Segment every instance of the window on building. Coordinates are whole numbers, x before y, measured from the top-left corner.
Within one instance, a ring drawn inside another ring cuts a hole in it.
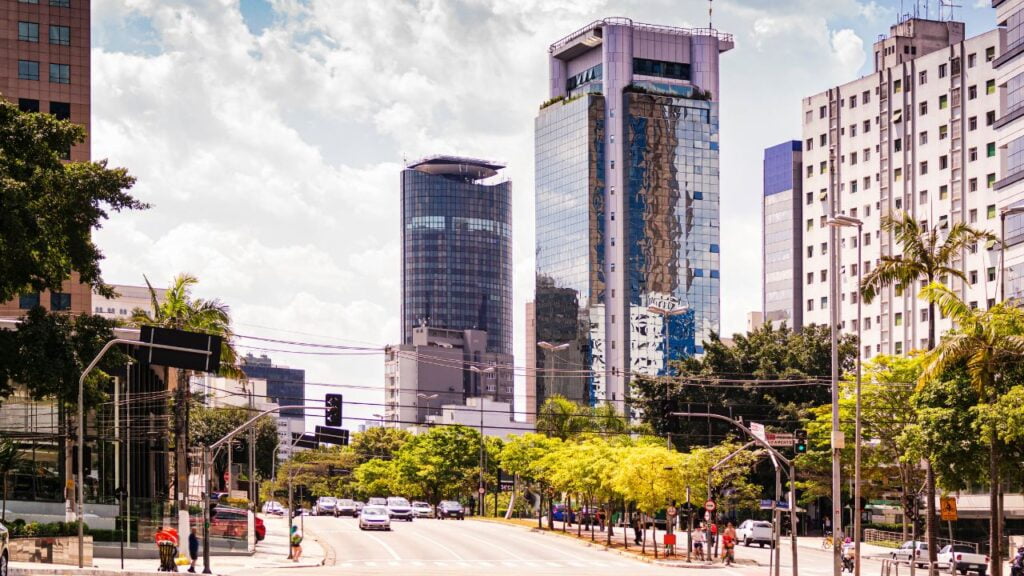
[[[919,134],[919,145],[923,145],[927,144],[928,140],[928,135],[927,131],[921,131]]]
[[[994,282],[996,279],[996,268],[994,267],[988,267],[987,270],[987,280],[990,282]]]
[[[976,85],[972,85],[968,87],[968,100],[972,100],[976,99],[977,95],[977,87]]]
[[[996,85],[994,79],[990,79],[986,81],[986,94],[990,95],[995,94],[996,90]]]
[[[19,295],[19,309],[26,310],[34,308],[40,305],[40,294],[38,293],[22,294]]]
[[[813,246],[807,246],[806,249],[807,257],[809,258],[813,257]]]
[[[864,161],[866,162],[870,160],[870,149],[865,147],[862,151],[862,156]]]
[[[870,91],[864,91],[861,96],[861,100],[862,104],[868,104],[870,101]]]
[[[970,285],[975,285],[977,282],[978,276],[977,271],[971,271],[969,272],[968,277],[968,281]]]
[[[901,80],[898,79],[893,81],[893,92],[896,93],[901,93],[902,91],[902,84]]]
[[[945,109],[948,107],[948,95],[944,94],[943,94],[939,96],[939,108],[940,110]]]
[[[806,230],[809,231],[813,229],[813,219],[808,219],[806,223]]]
[[[985,57],[987,63],[995,59],[995,47],[987,47],[985,51]]]
[[[987,112],[986,113],[986,126],[990,126],[994,124],[995,120],[995,111],[989,111]]]
[[[54,292],[50,294],[50,309],[53,311],[65,311],[71,309],[71,294],[65,293]]]
[[[928,71],[924,70],[919,72],[919,84],[923,85],[927,83],[927,72]]]
[[[827,253],[828,246],[828,242],[822,242],[820,245],[820,254],[822,254],[823,255]]]
[[[826,173],[827,167],[827,162],[825,161],[821,161],[819,165],[819,173],[822,174]]]
[[[977,54],[973,53],[968,55],[968,68],[972,68],[975,66],[976,62],[976,55]]]
[[[939,189],[939,196],[940,200],[944,200],[948,198],[948,185],[941,185]]]
[[[939,140],[943,140],[947,138],[948,134],[948,125],[940,125],[939,128]]]
[[[986,144],[986,157],[995,157],[996,153],[996,147],[995,142],[990,142]]]
[[[805,124],[810,124],[813,120],[813,111],[808,109],[805,113]]]
[[[819,145],[824,148],[827,144],[827,135],[822,133],[819,137]]]
[[[977,210],[975,209],[970,209],[969,211],[969,215],[968,219],[969,223],[976,223],[977,221]]]
[[[18,103],[19,110],[23,112],[27,112],[38,113],[40,110],[40,105],[39,100],[35,99],[31,99],[19,98]]]
[[[990,219],[994,219],[996,216],[996,206],[994,205],[988,205],[986,209],[987,213],[987,218]]]
[[[898,168],[894,169],[894,180],[897,181],[901,181],[902,179],[902,170],[901,168]]]
[[[902,139],[898,138],[896,138],[893,143],[893,148],[895,152],[899,152],[902,151]]]
[[[922,190],[918,192],[919,198],[919,204],[927,204],[927,200],[928,194],[927,190]]]
[[[70,27],[51,25],[49,28],[49,40],[50,44],[69,46],[71,42],[70,37]]]
[[[853,195],[854,194],[858,192],[858,184],[857,180],[851,180],[850,183],[850,191]]]
[[[926,175],[928,172],[928,163],[927,161],[923,161],[919,163],[919,171],[921,175]]]
[[[32,80],[39,81],[39,61],[18,60],[18,78],[24,80]]]
[[[946,155],[942,155],[939,159],[939,168],[940,170],[944,170],[948,168],[948,156]]]
[[[973,192],[977,191],[977,178],[970,178],[968,184],[968,190],[969,192]]]
[[[894,316],[894,324],[897,326],[902,326],[903,322],[903,314],[901,313],[896,313]]]
[[[19,21],[18,24],[18,41],[35,42],[39,42],[39,24],[35,22]]]
[[[975,147],[971,147],[968,151],[968,160],[969,162],[973,162],[977,160],[977,148]]]
[[[49,0],[49,6],[69,8],[71,4],[71,0]]]
[[[941,78],[945,78],[947,75],[947,64],[944,63],[939,65],[938,72],[938,77]]]
[[[869,246],[871,243],[871,237],[870,233],[865,233],[863,236],[863,246]]]
[[[827,270],[820,270],[819,277],[821,282],[827,282]]]
[[[807,275],[807,282],[805,282],[809,285],[814,283],[814,276],[813,272],[808,272]]]
[[[827,115],[827,107],[823,105],[819,107],[819,118],[822,119],[826,117]]]
[[[827,296],[822,296],[820,299],[820,308],[822,309],[826,309],[828,305],[828,300]]]
[[[864,120],[862,124],[862,132],[866,134],[866,133],[870,132],[871,126],[871,124],[869,120]]]
[[[901,341],[897,341],[894,345],[894,354],[899,355],[903,353],[903,342]]]
[[[806,168],[806,175],[809,179],[813,174],[813,166],[809,165]]]
[[[990,173],[986,176],[986,180],[987,188],[989,189],[993,188],[995,183],[996,177],[995,173]]]
[[[926,101],[919,103],[919,115],[924,116],[922,115],[927,115],[928,111],[927,101]]]
[[[863,180],[863,189],[866,190],[870,189],[871,184],[871,180],[870,177],[864,177]]]
[[[850,156],[850,161],[851,165],[856,165],[858,161],[858,153],[856,152],[852,152]]]
[[[813,138],[808,138],[805,143],[805,151],[809,151],[813,149],[813,142],[814,142]]]
[[[50,103],[49,110],[50,114],[54,115],[58,120],[70,120],[71,114],[71,107],[70,103],[51,101]]]
[[[70,84],[70,66],[65,64],[57,64],[51,63],[49,66],[49,83],[66,84]]]
[[[1005,158],[1005,168],[1004,177],[1012,176],[1024,171],[1024,136],[1009,142],[1006,147]]]
[[[808,299],[807,302],[807,311],[813,311],[813,307],[814,303],[813,299]]]
[[[806,199],[806,204],[810,206],[813,202],[813,192],[807,192],[805,195]]]
[[[968,118],[968,131],[973,131],[977,129],[977,118],[976,116],[972,116]]]
[[[855,137],[857,134],[857,125],[855,124],[851,124],[849,128],[851,137]]]

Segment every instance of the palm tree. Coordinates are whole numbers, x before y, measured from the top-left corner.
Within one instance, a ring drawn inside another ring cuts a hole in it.
[[[199,282],[196,277],[186,272],[175,277],[162,303],[148,279],[144,276],[152,300],[152,312],[138,308],[133,310],[130,322],[136,326],[149,325],[221,336],[223,340],[220,357],[221,365],[220,373],[225,376],[238,377],[242,374],[237,365],[237,354],[231,342],[233,334],[229,307],[218,299],[208,300],[192,297],[191,290]],[[187,439],[188,431],[189,380],[185,371],[179,371],[178,375],[175,425],[176,485],[183,488],[188,485]]]
[[[1002,302],[984,311],[969,307],[953,292],[941,284],[930,284],[921,292],[930,302],[938,305],[943,314],[951,319],[957,328],[945,334],[938,346],[924,356],[922,373],[918,381],[918,389],[939,377],[946,370],[955,366],[965,365],[972,385],[984,401],[995,403],[999,396],[996,376],[1000,365],[1010,361],[1017,363],[1024,355],[1024,311]],[[1001,548],[1001,522],[998,516],[1001,485],[999,462],[1001,456],[995,427],[990,432],[990,554],[992,561],[990,575],[1000,576],[1002,568],[999,552]]]
[[[996,239],[990,232],[977,230],[962,222],[952,225],[943,238],[938,225],[926,230],[909,212],[903,211],[900,215],[883,217],[881,227],[884,232],[893,234],[901,254],[881,256],[879,264],[862,278],[860,292],[865,303],[871,303],[883,287],[894,286],[900,291],[914,288],[916,282],[922,281],[927,285],[951,277],[967,280],[963,272],[954,265],[964,250],[975,246],[979,241]],[[926,521],[929,559],[933,564],[936,560],[938,523],[935,505],[935,478],[932,464],[926,461]],[[935,302],[928,299],[928,350],[935,348]]]
[[[16,443],[9,439],[0,439],[0,484],[2,484],[3,500],[3,506],[0,510],[0,522],[6,522],[6,508],[8,492],[8,479],[10,472],[17,468],[20,462],[20,457]]]

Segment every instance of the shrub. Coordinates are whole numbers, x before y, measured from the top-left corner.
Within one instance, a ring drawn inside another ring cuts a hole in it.
[[[77,536],[78,532],[77,523],[71,522],[58,522],[50,523],[26,522],[22,519],[15,519],[8,527],[11,538],[54,537]],[[84,532],[89,533],[88,525],[84,525]]]

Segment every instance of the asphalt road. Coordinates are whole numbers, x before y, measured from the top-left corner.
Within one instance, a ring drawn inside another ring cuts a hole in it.
[[[460,521],[418,520],[410,523],[396,522],[390,532],[360,532],[356,519],[349,518],[307,517],[304,522],[307,536],[314,535],[324,541],[334,550],[335,566],[301,569],[302,574],[411,575],[559,575],[687,575],[708,574],[706,569],[653,565],[553,534],[533,533],[528,528],[471,520]],[[757,561],[758,565],[740,565],[729,568],[719,568],[713,572],[725,576],[768,576],[771,549],[739,546],[737,550],[737,558]],[[830,576],[832,572],[829,552],[801,547],[799,551],[799,576]],[[782,576],[790,576],[790,549],[787,541],[782,549]],[[868,576],[879,573],[878,561],[866,560],[861,573]],[[291,569],[261,571],[261,576],[276,574],[295,576],[297,572]]]

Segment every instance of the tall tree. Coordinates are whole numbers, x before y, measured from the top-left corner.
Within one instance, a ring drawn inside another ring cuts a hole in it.
[[[7,301],[24,291],[60,290],[62,284],[76,270],[82,280],[102,295],[113,296],[113,290],[101,280],[100,264],[103,255],[90,236],[108,217],[108,211],[139,210],[149,208],[126,192],[135,182],[124,168],[108,168],[106,162],[63,162],[63,157],[73,145],[85,142],[85,129],[68,121],[59,121],[52,115],[21,112],[15,104],[2,100],[0,104],[0,201],[0,301]]]
[[[245,377],[237,367],[237,354],[230,340],[233,335],[229,307],[218,299],[209,300],[193,297],[192,290],[199,280],[194,276],[185,272],[175,277],[162,303],[148,279],[144,277],[150,293],[152,312],[138,308],[132,311],[131,321],[136,325],[151,325],[221,336],[223,340],[220,358],[222,376]],[[175,407],[175,480],[177,488],[175,492],[187,498],[185,487],[188,486],[188,431],[190,396],[188,375],[185,371],[177,370],[177,397]],[[182,499],[178,504],[184,508],[186,502]]]
[[[248,409],[241,407],[221,407],[211,408],[193,402],[190,412],[189,441],[194,445],[207,446],[219,440],[252,417]],[[256,453],[255,468],[263,478],[270,478],[274,453],[278,445],[277,427],[274,418],[268,415],[260,418],[256,423]],[[222,453],[213,464],[215,468],[215,478],[220,478],[226,469],[227,459],[226,453]],[[239,440],[245,440],[249,436],[239,435]],[[246,449],[245,454],[250,453]]]
[[[388,428],[381,426],[375,426],[364,431],[353,435],[351,442],[351,447],[360,457],[364,462],[375,458],[390,459],[412,438],[412,434],[406,430],[398,428]]]
[[[870,303],[887,287],[894,287],[898,292],[915,289],[919,281],[926,285],[952,277],[967,281],[966,275],[954,265],[966,249],[976,246],[979,241],[995,239],[990,232],[977,230],[962,221],[952,225],[944,237],[939,224],[927,229],[908,212],[904,211],[897,215],[889,215],[883,218],[881,223],[882,231],[894,236],[899,254],[882,255],[878,265],[862,277],[860,288],[861,295],[865,303]],[[936,560],[938,526],[935,505],[935,475],[930,462],[926,464],[926,519],[929,560],[934,564]],[[928,299],[928,350],[935,348],[935,302]]]
[[[919,380],[919,387],[924,387],[942,376],[945,371],[964,365],[971,384],[981,398],[989,404],[998,404],[1001,391],[997,378],[1002,365],[1019,362],[1024,356],[1024,311],[1001,302],[984,311],[970,307],[948,288],[940,284],[929,284],[922,292],[933,305],[937,305],[945,316],[951,319],[956,328],[945,334],[941,342],[925,356],[923,372]],[[1000,470],[1001,444],[996,427],[989,427],[990,530],[991,575],[1001,576],[1001,536],[1002,526],[999,503],[1002,486]]]

